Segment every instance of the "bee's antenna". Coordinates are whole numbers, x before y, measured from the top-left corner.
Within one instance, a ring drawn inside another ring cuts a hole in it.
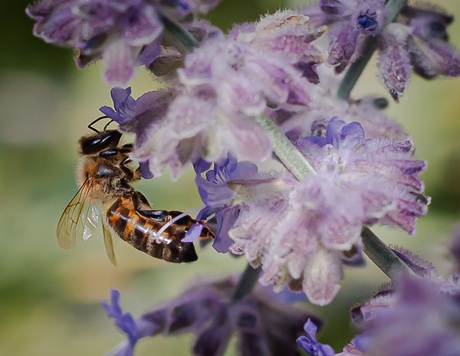
[[[106,131],[108,126],[115,120],[111,119],[110,119],[106,125],[104,127],[104,131]],[[105,118],[108,118],[106,115]]]
[[[92,126],[101,120],[109,117],[105,116],[102,116],[96,119],[88,125],[88,128],[96,132],[96,133],[100,133],[100,131],[99,131],[95,128]],[[104,126],[104,132],[109,124],[114,120],[110,119],[109,123]]]

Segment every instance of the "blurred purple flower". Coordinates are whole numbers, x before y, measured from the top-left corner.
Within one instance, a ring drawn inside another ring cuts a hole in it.
[[[304,329],[307,335],[308,336],[300,336],[297,340],[297,344],[305,351],[311,356],[334,356],[335,353],[331,346],[319,343],[316,339],[317,326],[309,319],[308,319],[304,326]]]
[[[113,319],[116,326],[127,335],[128,339],[117,347],[117,355],[122,356],[129,356],[133,355],[134,347],[138,341],[140,339],[147,336],[152,336],[157,334],[163,330],[161,324],[165,322],[166,316],[162,311],[155,313],[146,314],[143,318],[134,319],[130,313],[123,313],[123,312],[119,304],[120,293],[116,290],[112,290],[110,303],[103,301],[102,304],[109,318]]]
[[[408,83],[413,68],[410,62],[410,55],[406,47],[401,45],[406,43],[409,33],[409,28],[400,24],[392,24],[388,25],[382,38],[382,43],[384,44],[379,54],[379,60],[380,74],[382,77],[383,81],[394,100],[397,100],[404,92]]]
[[[77,50],[76,63],[81,68],[98,59],[103,59],[106,67],[104,76],[108,83],[112,85],[119,85],[127,83],[134,75],[134,67],[140,65],[148,66],[160,55],[163,30],[161,17],[165,13],[179,21],[191,13],[207,11],[219,1],[184,1],[108,0],[88,0],[84,1],[72,0],[43,0],[27,7],[26,11],[29,17],[36,21],[34,28],[34,34],[45,41],[59,46],[72,48]]]
[[[123,342],[114,349],[117,355],[132,355],[134,347],[141,338],[154,336],[160,333],[167,335],[174,335],[191,332],[195,334],[195,342],[193,348],[193,354],[206,356],[219,355],[223,354],[232,335],[236,334],[239,340],[238,347],[239,355],[252,355],[259,354],[276,356],[281,349],[284,355],[292,356],[300,354],[296,348],[295,339],[302,334],[302,327],[305,319],[310,318],[320,326],[322,322],[316,317],[305,311],[293,307],[289,304],[277,302],[264,293],[263,288],[256,287],[251,294],[238,301],[231,301],[236,285],[234,277],[211,282],[201,282],[183,292],[183,294],[134,319],[129,313],[123,313],[119,305],[119,291],[112,291],[112,303],[102,302],[109,317],[114,319],[116,326],[128,336],[128,340]]]
[[[449,247],[450,252],[454,259],[454,264],[455,262],[454,269],[456,273],[460,272],[460,226],[458,226],[455,230],[453,234],[453,238],[451,243]]]
[[[411,35],[408,39],[407,46],[410,53],[415,72],[419,75],[427,79],[432,79],[440,75],[456,77],[460,75],[460,55],[455,47],[448,43],[447,27],[453,22],[453,17],[447,14],[438,7],[429,7],[428,5],[424,6],[407,6],[402,13],[406,18],[406,23],[411,29]]]
[[[460,325],[460,311],[458,300],[460,293],[460,286],[457,280],[452,279],[444,281],[433,276],[424,278],[402,275],[398,279],[393,291],[384,295],[383,300],[378,294],[367,303],[367,309],[370,305],[374,306],[371,313],[365,311],[364,306],[358,307],[363,317],[359,319],[359,325],[363,332],[354,342],[355,346],[365,355],[378,355],[384,349],[386,354],[393,355],[420,355],[428,353],[435,355],[457,355],[460,351],[460,339],[458,332]],[[381,302],[375,302],[380,298]]]
[[[448,43],[447,27],[452,22],[453,18],[437,7],[420,4],[409,3],[404,6],[399,16],[391,23],[387,24],[385,4],[385,0],[324,0],[312,5],[305,6],[300,12],[310,17],[312,25],[318,26],[326,25],[330,26],[329,36],[329,52],[328,63],[334,66],[337,73],[341,73],[362,54],[364,39],[370,36],[374,37],[380,51],[378,66],[385,85],[396,101],[405,91],[413,71],[425,78],[431,79],[441,75],[455,77],[460,76],[460,54],[454,46]]]
[[[438,276],[432,264],[407,250],[399,248],[392,248],[402,260],[415,274],[400,274],[392,282],[381,287],[379,292],[370,299],[351,309],[350,313],[353,322],[362,333],[353,339],[338,356],[348,356],[379,355],[384,348],[387,354],[396,355],[419,355],[428,353],[435,355],[457,355],[460,351],[460,336],[458,332],[460,325],[460,307],[458,301],[460,294],[460,280],[457,272],[445,279]],[[454,233],[454,241],[458,239]]]

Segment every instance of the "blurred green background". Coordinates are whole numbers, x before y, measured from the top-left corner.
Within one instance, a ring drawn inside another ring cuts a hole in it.
[[[28,1],[16,0],[0,4],[4,18],[0,23],[3,48],[0,59],[0,224],[2,233],[0,255],[0,355],[101,355],[124,338],[106,317],[98,302],[108,298],[111,287],[122,292],[122,305],[136,316],[156,303],[174,296],[198,276],[217,276],[242,271],[245,262],[215,253],[210,249],[200,251],[200,261],[190,265],[171,265],[152,259],[120,241],[115,241],[119,267],[113,267],[106,257],[102,238],[93,238],[69,251],[58,249],[55,236],[55,226],[64,208],[76,191],[74,175],[78,137],[88,133],[87,124],[99,115],[98,107],[111,104],[109,89],[102,79],[100,65],[94,65],[80,72],[74,67],[71,51],[53,47],[32,36],[32,22],[23,14]],[[450,270],[445,251],[449,236],[459,218],[460,196],[460,80],[439,80],[431,83],[414,77],[406,94],[398,105],[393,104],[387,112],[410,132],[416,144],[418,158],[429,160],[429,169],[424,176],[427,193],[433,197],[430,213],[417,223],[418,231],[414,238],[397,231],[381,228],[373,229],[384,241],[404,246],[433,261],[444,274]],[[332,343],[337,351],[352,337],[348,319],[348,308],[367,296],[386,280],[384,275],[370,264],[363,270],[347,270],[342,291],[331,306],[316,309],[329,320],[321,339]],[[157,208],[187,210],[200,205],[190,171],[178,183],[170,183],[168,174],[156,180],[140,182],[137,186]],[[258,16],[287,6],[305,4],[301,1],[225,0],[209,16],[213,22],[225,28],[236,22],[256,20]],[[142,341],[137,350],[139,355],[188,355],[191,335],[178,338],[160,338]],[[359,83],[355,94],[373,93],[388,97],[377,78],[374,62]],[[140,69],[132,85],[134,98],[152,88],[151,77]],[[453,15],[460,15],[460,1],[437,1]],[[460,48],[460,21],[450,27],[451,40]]]

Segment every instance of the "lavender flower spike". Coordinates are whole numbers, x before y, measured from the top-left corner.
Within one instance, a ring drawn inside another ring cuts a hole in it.
[[[159,18],[155,5],[139,0],[117,1],[70,1],[44,0],[28,7],[27,14],[32,18],[37,21],[34,27],[34,34],[50,43],[79,50],[76,59],[77,65],[81,68],[94,61],[102,58],[106,66],[105,78],[110,85],[125,84],[133,77],[137,54],[142,47],[154,44],[159,47],[159,40],[163,30],[163,26]]]
[[[189,14],[201,11],[207,11],[219,1],[210,1],[205,4],[200,1],[170,1],[124,0],[89,0],[85,1],[73,0],[42,0],[28,7],[26,11],[29,17],[35,20],[34,34],[49,43],[77,50],[76,62],[78,67],[82,68],[98,59],[103,59],[106,68],[104,75],[108,83],[112,85],[121,85],[127,83],[134,75],[136,66],[143,65],[148,66],[161,54],[161,44],[163,32],[163,24],[160,18],[164,12],[179,21]]]
[[[116,326],[128,335],[128,340],[120,344],[115,350],[118,356],[129,356],[133,354],[134,347],[140,338],[154,336],[160,333],[167,335],[176,335],[189,332],[195,334],[196,339],[192,349],[195,356],[215,356],[222,355],[225,351],[232,334],[236,335],[239,341],[237,347],[240,355],[264,355],[275,356],[279,350],[283,350],[283,354],[289,356],[299,356],[294,339],[302,334],[302,327],[304,320],[308,318],[314,321],[317,325],[321,325],[321,321],[309,313],[285,303],[278,302],[270,297],[261,286],[255,288],[251,294],[236,302],[231,299],[236,285],[235,278],[226,278],[221,280],[199,283],[183,292],[180,296],[161,305],[135,319],[128,313],[123,313],[118,304],[119,295],[118,291],[112,291],[112,300],[111,304],[104,302],[103,305],[109,317],[114,319]]]
[[[393,98],[397,100],[403,93],[408,83],[412,71],[425,78],[431,79],[441,75],[455,77],[460,76],[460,55],[457,49],[448,42],[447,27],[453,22],[453,17],[448,15],[438,7],[404,1],[364,0],[326,0],[304,7],[301,12],[310,17],[312,22],[317,26],[327,25],[330,29],[328,36],[329,40],[329,52],[328,63],[334,66],[336,73],[341,73],[352,63],[361,58],[356,67],[352,69],[352,73],[360,72],[361,63],[370,57],[375,49],[380,50],[379,69],[380,75]],[[349,90],[342,86],[340,90],[340,96],[346,98],[349,94]],[[399,6],[394,5],[399,2]]]
[[[288,176],[253,172],[250,177],[235,179],[229,174],[218,173],[232,171],[230,160],[204,178],[197,178],[197,182],[208,212],[216,212],[228,217],[224,224],[219,225],[221,235],[227,231],[232,253],[245,255],[253,267],[262,267],[261,284],[272,285],[278,291],[287,285],[296,290],[303,290],[312,303],[323,305],[329,303],[339,291],[342,274],[343,256],[351,250],[361,251],[361,233],[363,226],[381,223],[400,227],[410,233],[414,232],[415,218],[425,213],[430,199],[422,195],[423,185],[418,175],[425,168],[425,163],[411,159],[412,145],[410,141],[398,141],[387,139],[366,139],[362,126],[356,122],[348,124],[335,117],[327,125],[325,136],[310,136],[297,141],[297,146],[315,168],[317,174],[309,176],[300,182]]]
[[[399,24],[392,24],[387,27],[382,40],[384,45],[379,55],[379,60],[380,74],[389,92],[396,101],[404,92],[408,83],[413,68],[410,62],[410,54],[406,47],[407,47],[409,32],[408,28]]]

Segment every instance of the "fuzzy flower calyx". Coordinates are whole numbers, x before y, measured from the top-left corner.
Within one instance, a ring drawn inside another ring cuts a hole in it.
[[[277,291],[287,284],[294,289],[303,289],[310,301],[317,304],[328,304],[340,288],[338,283],[342,276],[342,264],[349,251],[361,252],[361,231],[364,225],[380,223],[399,227],[410,233],[414,232],[415,218],[426,213],[429,199],[422,194],[423,184],[417,175],[425,169],[425,163],[411,159],[412,142],[389,139],[365,139],[364,131],[359,123],[346,124],[338,118],[333,118],[328,124],[323,136],[310,136],[297,141],[297,146],[314,167],[317,173],[300,182],[290,177],[271,174],[268,178],[251,172],[250,176],[234,178],[229,175],[213,175],[196,179],[207,210],[223,216],[225,223],[219,227],[221,236],[225,236],[232,252],[236,254],[244,254],[254,267],[262,266],[261,284],[276,286]],[[214,167],[214,173],[226,171],[231,161],[226,161]],[[245,194],[244,186],[251,187],[252,195]],[[217,196],[221,199],[209,199]]]

